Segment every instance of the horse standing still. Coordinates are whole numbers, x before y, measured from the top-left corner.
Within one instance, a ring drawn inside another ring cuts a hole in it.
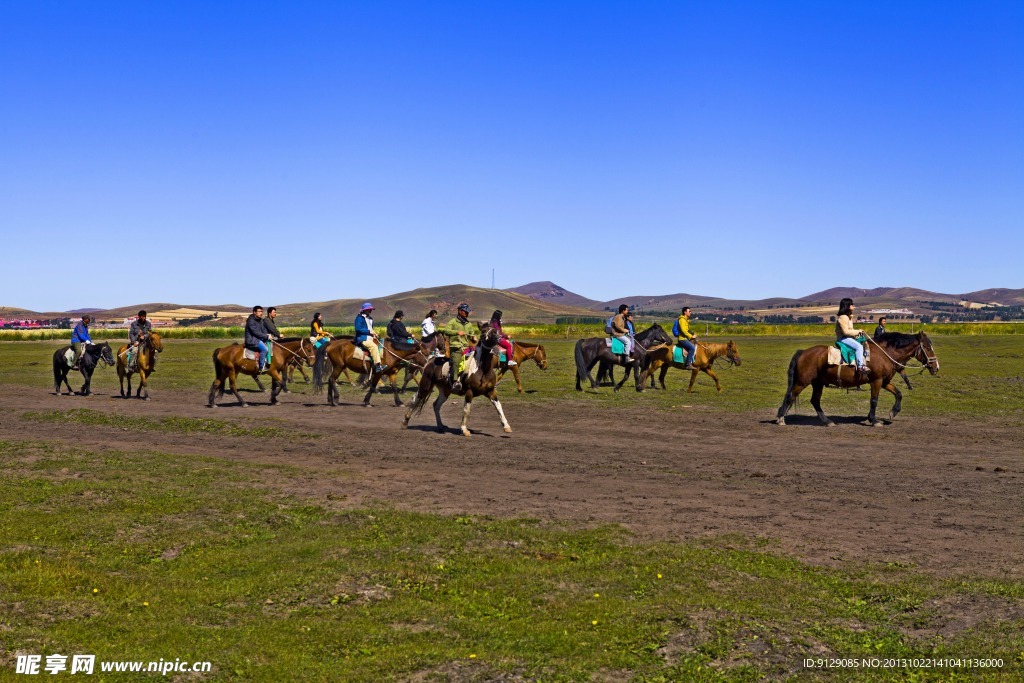
[[[249,359],[244,357],[245,347],[236,343],[230,346],[215,349],[212,356],[216,377],[209,392],[208,403],[209,408],[216,408],[215,399],[223,395],[225,382],[230,382],[230,389],[242,407],[248,405],[238,393],[236,377],[240,373],[256,378],[258,374],[258,359]],[[313,346],[306,337],[276,341],[271,341],[272,351],[267,370],[272,379],[271,396],[271,405],[275,405],[278,401],[277,397],[283,388],[283,377],[286,367],[296,354],[308,358],[314,354]]]
[[[646,368],[648,349],[663,344],[672,344],[672,339],[659,324],[655,323],[649,328],[635,335],[634,342],[633,357],[627,359],[625,363],[616,355],[612,353],[605,337],[580,339],[575,346],[576,378],[576,391],[582,391],[581,382],[585,378],[589,381],[593,389],[599,388],[597,383],[591,376],[589,371],[601,360],[613,365],[620,365],[628,369],[623,378],[615,387],[615,391],[619,390],[629,377],[628,368],[632,367],[637,391],[642,391],[640,372],[641,367]]]
[[[388,377],[393,391],[395,406],[404,405],[400,399],[395,380],[398,368],[404,363],[415,364],[421,368],[427,365],[427,357],[420,351],[418,343],[401,349],[397,348],[390,340],[385,341],[381,359],[382,371],[378,373],[369,367],[370,360],[364,349],[355,345],[354,339],[337,339],[317,351],[313,369],[313,384],[315,393],[322,393],[325,376],[328,384],[327,398],[329,405],[336,406],[340,396],[336,381],[344,369],[356,372],[370,371],[370,384],[362,405],[371,407],[371,398],[381,377]],[[365,354],[365,358],[356,358],[356,348]]]
[[[461,394],[464,398],[463,416],[460,428],[463,435],[469,437],[471,433],[467,426],[473,396],[487,396],[495,407],[501,420],[504,432],[509,434],[512,430],[505,416],[495,388],[497,383],[495,369],[500,359],[496,351],[498,335],[494,329],[487,328],[476,351],[467,361],[469,371],[463,374]],[[440,409],[452,392],[448,370],[449,361],[443,358],[436,358],[423,370],[416,399],[406,412],[402,427],[407,429],[411,417],[420,412],[434,389],[438,388],[438,398],[432,403],[436,419],[437,431],[442,433],[446,430],[441,418]]]
[[[868,339],[868,343],[875,347],[868,363],[869,371],[866,376],[851,366],[831,366],[827,364],[828,346],[821,345],[797,351],[792,358],[788,370],[788,388],[777,414],[777,424],[784,425],[786,415],[801,391],[808,386],[812,387],[811,403],[822,423],[827,426],[835,425],[823,412],[819,402],[825,385],[848,388],[870,383],[871,389],[870,409],[867,420],[873,427],[881,424],[875,415],[879,394],[882,388],[895,395],[896,400],[889,417],[893,420],[901,409],[902,394],[891,382],[900,369],[905,369],[907,361],[914,359],[926,367],[933,376],[939,372],[939,362],[932,348],[930,340],[924,332],[912,335],[893,332],[880,335],[876,340]]]
[[[517,341],[513,343],[513,357],[508,360],[513,360],[517,364],[510,367],[506,364],[501,366],[497,376],[499,382],[508,370],[512,371],[517,387],[519,393],[523,393],[524,389],[521,381],[520,372],[521,365],[527,360],[534,360],[541,370],[547,370],[546,352],[543,345]]]
[[[109,366],[116,365],[112,350],[108,342],[100,344],[88,344],[84,347],[78,368],[83,375],[84,381],[80,394],[84,396],[91,395],[91,378],[100,361]],[[61,396],[61,385],[66,385],[71,396],[75,394],[66,377],[72,368],[65,359],[65,354],[72,348],[70,346],[63,346],[55,351],[52,359],[55,393]]]
[[[127,351],[130,345],[126,344],[119,348],[117,356],[117,370],[122,398],[131,398],[131,376],[137,371],[139,375],[139,384],[136,396],[145,400],[149,400],[147,378],[155,371],[156,355],[164,349],[159,333],[151,332],[144,341],[140,343],[136,357],[135,368],[131,369],[127,367]],[[127,379],[127,394],[125,390],[125,379]]]
[[[730,341],[726,343],[714,343],[706,344],[698,342],[698,346],[694,360],[695,369],[692,370],[687,393],[691,393],[699,372],[704,372],[714,380],[718,392],[722,392],[722,387],[716,374],[711,370],[716,359],[724,356],[727,362],[737,366],[741,365],[741,360],[736,342]],[[684,363],[673,361],[673,347],[660,347],[649,352],[649,364],[641,384],[645,386],[647,377],[651,377],[651,385],[654,389],[654,371],[660,368],[660,374],[658,378],[662,389],[666,389],[665,378],[669,368],[686,369]]]

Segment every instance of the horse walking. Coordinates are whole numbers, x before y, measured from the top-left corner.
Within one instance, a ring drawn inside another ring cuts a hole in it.
[[[395,406],[403,406],[397,389],[395,376],[399,367],[404,363],[416,364],[420,369],[427,365],[427,358],[421,351],[418,343],[400,348],[396,347],[389,339],[384,342],[384,351],[381,358],[382,370],[378,373],[368,366],[368,355],[358,359],[356,351],[364,352],[363,348],[355,346],[354,339],[337,339],[322,347],[316,353],[313,368],[313,384],[315,393],[322,393],[326,377],[328,405],[336,406],[341,394],[337,387],[337,379],[345,369],[360,373],[370,369],[370,384],[362,405],[371,407],[371,398],[381,378],[387,377],[393,390]]]
[[[691,370],[691,376],[686,393],[691,393],[699,372],[703,372],[714,380],[717,391],[721,392],[722,388],[717,375],[713,372],[712,367],[716,359],[723,357],[731,365],[741,366],[741,360],[736,342],[730,341],[726,343],[713,343],[707,344],[698,342],[698,346],[694,360],[695,369]],[[675,362],[673,358],[673,347],[669,347],[659,347],[649,352],[649,364],[641,384],[646,386],[646,378],[651,377],[651,387],[655,389],[654,372],[660,368],[660,374],[658,378],[662,389],[666,389],[665,378],[669,368],[685,369],[685,364],[681,362]]]
[[[258,358],[245,358],[245,348],[237,343],[230,346],[215,349],[212,356],[216,377],[211,387],[208,398],[208,406],[216,409],[215,399],[223,395],[225,384],[229,382],[231,390],[242,408],[248,405],[237,391],[237,374],[251,375],[254,379],[258,376]],[[313,345],[307,338],[303,337],[296,339],[285,339],[271,342],[272,351],[267,370],[272,379],[271,396],[271,406],[278,403],[278,395],[284,387],[284,374],[286,367],[296,355],[309,359],[314,353]]]
[[[635,335],[634,355],[623,363],[619,357],[611,352],[611,348],[604,337],[580,339],[575,346],[576,378],[576,391],[582,391],[581,383],[584,378],[590,382],[591,388],[596,389],[599,384],[589,375],[592,369],[600,360],[611,365],[620,365],[627,368],[623,378],[615,387],[615,391],[619,390],[629,377],[628,368],[632,368],[638,392],[642,391],[640,372],[641,367],[646,368],[648,350],[659,345],[672,343],[672,339],[659,324],[655,323],[649,328]]]
[[[523,363],[528,360],[533,360],[541,370],[547,370],[546,352],[543,345],[525,342],[515,341],[513,345],[513,357],[507,360],[513,360],[517,364],[510,367],[506,364],[501,366],[496,378],[500,382],[506,372],[510,370],[513,374],[519,394],[524,391],[520,375],[520,369]]]
[[[100,344],[87,344],[83,350],[78,368],[84,379],[84,383],[79,393],[84,396],[91,396],[91,377],[100,362],[112,367],[115,363],[112,350],[108,342]],[[52,362],[54,381],[54,391],[58,396],[62,394],[61,389],[62,384],[66,386],[70,395],[76,395],[67,378],[68,374],[73,367],[68,363],[67,354],[72,350],[69,344],[58,349],[53,353]]]
[[[505,433],[511,433],[512,429],[505,416],[495,388],[497,383],[495,369],[500,359],[496,351],[499,334],[492,328],[486,328],[482,336],[481,341],[474,354],[467,359],[467,366],[462,383],[464,401],[463,414],[460,430],[464,436],[469,437],[471,433],[467,426],[473,398],[477,396],[487,396],[496,408]],[[436,358],[423,370],[416,398],[406,413],[401,427],[408,428],[411,417],[415,414],[419,414],[434,389],[438,388],[438,396],[433,403],[437,431],[443,433],[446,429],[441,419],[440,408],[452,393],[448,370],[448,359]]]
[[[151,332],[140,345],[137,354],[135,368],[127,368],[127,356],[128,344],[123,345],[119,348],[117,356],[117,372],[119,379],[121,397],[126,398],[131,398],[131,378],[134,373],[139,373],[139,384],[136,396],[145,400],[149,400],[147,379],[155,370],[157,354],[163,351],[162,341],[158,333]],[[127,394],[125,390],[125,382],[127,378]]]
[[[820,404],[823,388],[827,385],[843,388],[852,388],[869,382],[871,389],[870,409],[867,419],[872,426],[880,426],[880,421],[875,417],[879,394],[882,387],[897,398],[888,419],[894,419],[901,409],[902,394],[891,382],[900,369],[905,369],[907,361],[914,359],[926,367],[933,376],[939,372],[939,362],[928,337],[924,332],[913,335],[892,332],[881,335],[876,339],[867,339],[873,348],[868,365],[869,371],[866,376],[847,365],[831,366],[827,362],[828,346],[820,345],[796,352],[791,360],[788,371],[788,388],[777,414],[777,424],[784,425],[786,416],[801,391],[808,386],[812,387],[811,403],[822,423],[827,426],[835,425],[823,412]]]

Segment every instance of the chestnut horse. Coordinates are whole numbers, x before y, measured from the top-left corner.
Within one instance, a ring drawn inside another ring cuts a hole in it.
[[[151,332],[138,348],[135,368],[130,370],[127,366],[127,351],[130,345],[126,344],[119,348],[117,356],[117,370],[122,398],[131,398],[131,376],[137,371],[139,375],[139,385],[135,396],[149,401],[147,378],[155,371],[156,355],[164,349],[159,333]],[[127,394],[125,390],[125,379],[127,379]]]
[[[505,416],[495,388],[497,381],[495,369],[499,361],[497,350],[498,334],[494,329],[485,326],[481,341],[472,357],[467,360],[468,373],[462,375],[462,394],[464,398],[463,416],[460,428],[463,435],[469,437],[471,433],[467,426],[473,396],[487,396],[495,407],[499,415],[504,431],[509,434],[512,430]],[[406,412],[402,425],[403,429],[408,427],[411,417],[421,411],[434,388],[438,389],[438,398],[432,403],[436,419],[437,431],[443,433],[446,429],[441,418],[440,409],[452,392],[448,369],[450,361],[444,358],[433,358],[423,371],[415,400]]]
[[[208,403],[209,408],[216,408],[215,398],[223,395],[225,383],[229,381],[231,390],[241,406],[246,408],[247,404],[238,392],[236,378],[239,373],[251,376],[255,379],[258,375],[258,360],[244,358],[244,346],[236,343],[230,346],[215,349],[212,355],[216,377],[209,392]],[[272,349],[270,361],[266,368],[272,379],[271,396],[271,405],[275,405],[278,401],[277,397],[284,385],[284,373],[288,365],[296,355],[309,359],[314,353],[314,348],[307,337],[271,341]]]
[[[322,393],[325,377],[328,385],[328,404],[335,407],[340,396],[337,386],[337,380],[344,369],[370,374],[370,385],[362,404],[369,408],[372,395],[382,376],[389,379],[394,395],[395,406],[403,406],[395,381],[398,367],[403,363],[413,364],[421,368],[427,365],[427,358],[420,350],[418,343],[399,349],[389,340],[385,341],[381,359],[382,369],[380,373],[371,371],[369,354],[360,347],[365,358],[356,358],[355,353],[357,348],[353,339],[337,339],[322,347],[316,353],[316,359],[313,366],[313,384],[315,393]]]
[[[871,389],[870,409],[867,420],[873,427],[882,424],[876,418],[876,409],[880,390],[884,388],[895,396],[896,400],[889,417],[893,420],[901,409],[902,394],[891,382],[900,369],[906,369],[909,359],[918,360],[933,376],[939,372],[939,362],[932,348],[931,342],[924,332],[913,335],[892,332],[881,335],[876,339],[867,339],[872,346],[867,376],[860,373],[852,366],[831,366],[827,364],[828,347],[823,345],[796,351],[789,365],[787,390],[777,414],[777,424],[784,425],[786,415],[801,391],[808,386],[812,387],[811,403],[822,423],[827,426],[835,425],[822,411],[820,401],[823,389],[827,385],[848,388],[870,383]]]
[[[698,346],[694,360],[694,365],[696,369],[692,370],[687,393],[691,393],[699,372],[704,372],[714,380],[718,392],[723,391],[717,375],[711,369],[716,359],[724,356],[726,361],[732,365],[740,366],[741,360],[735,341],[730,341],[726,343],[714,343],[706,344],[698,342]],[[654,389],[654,371],[660,367],[661,372],[658,378],[662,389],[666,389],[665,378],[669,368],[685,369],[685,363],[678,363],[673,360],[673,346],[663,346],[652,350],[648,353],[650,363],[640,384],[645,385],[648,375],[651,379],[651,385]]]
[[[512,371],[517,387],[519,394],[524,391],[520,376],[520,370],[521,364],[528,360],[534,360],[541,370],[546,370],[547,366],[546,353],[543,345],[517,341],[513,342],[513,357],[509,360],[513,360],[518,364],[510,367],[506,364],[501,366],[497,376],[499,382],[508,370]]]

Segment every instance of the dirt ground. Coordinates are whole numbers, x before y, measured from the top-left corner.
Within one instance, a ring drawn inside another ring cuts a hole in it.
[[[382,395],[369,410],[352,402],[333,409],[307,396],[287,395],[279,406],[205,408],[203,394],[160,390],[149,402],[108,397],[57,397],[42,389],[0,384],[0,438],[64,442],[92,450],[143,448],[157,452],[206,455],[256,463],[288,464],[300,468],[301,474],[267,483],[326,506],[347,507],[379,502],[412,511],[534,518],[596,524],[617,523],[646,538],[677,540],[731,534],[770,539],[780,551],[825,565],[862,561],[909,563],[936,574],[1022,578],[1024,484],[1024,428],[993,420],[905,417],[884,428],[869,428],[850,419],[829,430],[804,415],[779,428],[769,413],[733,414],[696,408],[666,412],[606,409],[584,400],[539,404],[505,403],[513,434],[504,434],[489,402],[475,402],[470,421],[474,437],[435,433],[429,405],[407,431],[400,428],[403,412]],[[73,408],[148,417],[185,416],[294,429],[295,437],[260,439],[211,434],[183,434],[25,420],[24,412]],[[449,426],[458,425],[462,404],[448,403],[442,413]],[[265,401],[269,395],[251,393],[246,400]]]

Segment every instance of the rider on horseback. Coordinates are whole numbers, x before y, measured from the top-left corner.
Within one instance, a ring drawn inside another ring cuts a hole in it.
[[[355,345],[365,349],[371,357],[374,365],[374,372],[379,373],[383,370],[377,336],[373,329],[373,320],[371,316],[374,309],[372,303],[367,302],[362,305],[359,315],[355,318]]]
[[[449,338],[450,362],[449,379],[454,393],[462,390],[462,385],[458,378],[458,365],[464,354],[466,349],[477,343],[478,339],[474,325],[469,322],[468,317],[471,310],[467,303],[460,303],[457,309],[457,316],[448,323],[441,331]]]
[[[320,312],[316,312],[313,317],[310,330],[311,340],[317,349],[330,340],[331,336],[325,329],[323,325],[322,317]]]
[[[513,358],[513,348],[508,336],[503,331],[501,322],[501,318],[504,313],[500,310],[495,310],[493,313],[489,322],[490,326],[496,330],[498,334],[498,345],[506,351],[507,367],[513,367],[517,365],[516,361]]]
[[[253,307],[252,313],[246,320],[244,343],[246,349],[259,352],[258,367],[258,373],[265,372],[268,356],[268,348],[267,343],[270,337],[264,326],[263,319],[263,308],[257,305]]]
[[[126,367],[133,371],[136,369],[138,351],[143,343],[148,339],[152,331],[152,324],[147,318],[147,312],[144,310],[140,310],[136,319],[131,323],[129,331],[129,345],[127,352]]]
[[[619,340],[624,346],[625,352],[620,364],[625,366],[630,364],[631,360],[633,345],[633,340],[628,328],[626,318],[629,310],[627,305],[623,304],[618,307],[618,312],[611,320],[609,325],[611,336]]]
[[[395,312],[391,321],[388,323],[386,331],[387,338],[390,339],[395,346],[401,349],[408,348],[415,344],[413,337],[408,331],[403,321],[404,313],[401,309]]]
[[[681,314],[676,320],[674,332],[677,338],[677,345],[686,350],[687,354],[684,367],[685,370],[695,370],[694,361],[696,349],[697,337],[690,330],[690,324],[691,310],[689,306],[681,308]]]
[[[436,333],[435,323],[435,319],[438,313],[437,309],[431,309],[421,324],[421,342],[428,343],[433,340]]]
[[[835,326],[837,342],[853,349],[855,353],[858,372],[865,375],[869,373],[869,369],[865,362],[864,347],[856,338],[865,335],[864,331],[853,327],[852,320],[854,306],[851,298],[843,298],[840,303]]]
[[[71,340],[71,346],[73,351],[72,366],[77,368],[85,348],[86,344],[93,344],[88,330],[88,326],[92,320],[91,316],[85,314],[79,323],[74,327]]]

